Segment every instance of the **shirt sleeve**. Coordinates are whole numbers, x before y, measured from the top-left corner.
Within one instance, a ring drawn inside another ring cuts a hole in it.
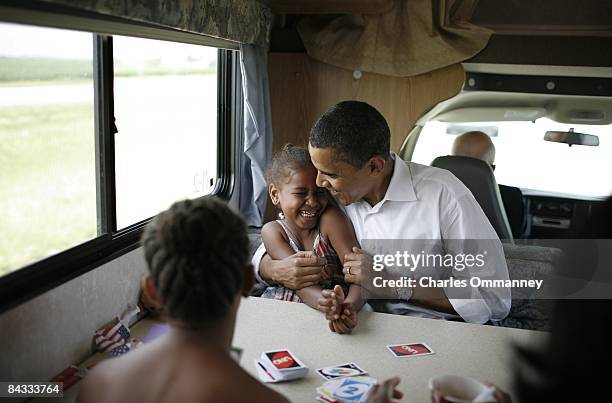
[[[460,290],[445,287],[445,292],[451,304],[455,310],[466,322],[475,323],[485,323],[489,321],[498,321],[503,319],[509,314],[511,303],[511,292],[509,287],[490,286],[492,280],[509,280],[508,270],[501,242],[486,216],[472,194],[468,191],[459,197],[449,197],[443,205],[445,209],[441,214],[441,230],[445,248],[454,255],[468,255],[481,256],[482,265],[469,266],[464,265],[458,269],[456,264],[452,271],[453,277],[465,281],[468,286]]]
[[[264,243],[262,242],[255,252],[251,260],[254,272],[255,278],[257,282],[266,286],[272,285],[268,283],[260,276],[259,269],[260,263],[264,255],[267,253],[265,247]]]

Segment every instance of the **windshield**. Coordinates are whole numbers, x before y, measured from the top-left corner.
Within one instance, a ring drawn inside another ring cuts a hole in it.
[[[612,125],[575,125],[561,124],[546,118],[540,118],[535,121],[503,122],[448,123],[435,121],[428,122],[422,129],[413,154],[412,161],[429,165],[436,156],[450,155],[453,140],[461,133],[482,128],[485,133],[489,134],[496,148],[495,169],[495,176],[498,183],[525,189],[587,197],[604,197],[612,194],[612,179],[609,175],[612,170]],[[600,145],[596,147],[575,145],[570,147],[566,144],[549,142],[542,140],[546,131],[569,131],[572,127],[575,131],[599,136]]]

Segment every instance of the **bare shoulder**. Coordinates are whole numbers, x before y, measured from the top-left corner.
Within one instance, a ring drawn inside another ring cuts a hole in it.
[[[286,240],[286,234],[282,227],[278,222],[274,220],[267,223],[262,227],[261,232],[262,238],[264,237],[270,239],[274,239],[281,235]]]
[[[112,388],[113,381],[112,378],[112,370],[109,366],[109,362],[102,362],[88,372],[87,376],[79,383],[79,390],[77,400],[78,403],[101,402],[110,401],[104,398]]]

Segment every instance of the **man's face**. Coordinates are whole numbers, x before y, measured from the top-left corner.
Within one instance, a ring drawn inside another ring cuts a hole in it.
[[[368,163],[361,168],[357,168],[352,165],[338,159],[335,154],[334,150],[330,148],[318,148],[314,147],[309,144],[309,151],[312,161],[318,172],[316,182],[318,186],[327,188],[330,192],[338,201],[344,205],[348,205],[360,200],[369,192],[372,187],[373,179],[369,174]]]

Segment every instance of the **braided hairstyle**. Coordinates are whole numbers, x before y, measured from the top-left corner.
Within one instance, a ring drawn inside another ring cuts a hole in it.
[[[290,143],[286,143],[273,157],[268,166],[266,177],[268,184],[272,183],[278,187],[287,182],[287,178],[289,175],[291,169],[298,169],[304,166],[312,165],[312,164],[308,150],[304,147],[294,145]]]
[[[154,282],[167,313],[170,318],[184,321],[194,327],[201,327],[225,317],[237,294],[242,289],[249,259],[248,240],[244,221],[222,201],[214,196],[205,196],[195,200],[187,200],[176,202],[167,210],[159,214],[152,223],[147,226],[142,239],[146,260]]]

